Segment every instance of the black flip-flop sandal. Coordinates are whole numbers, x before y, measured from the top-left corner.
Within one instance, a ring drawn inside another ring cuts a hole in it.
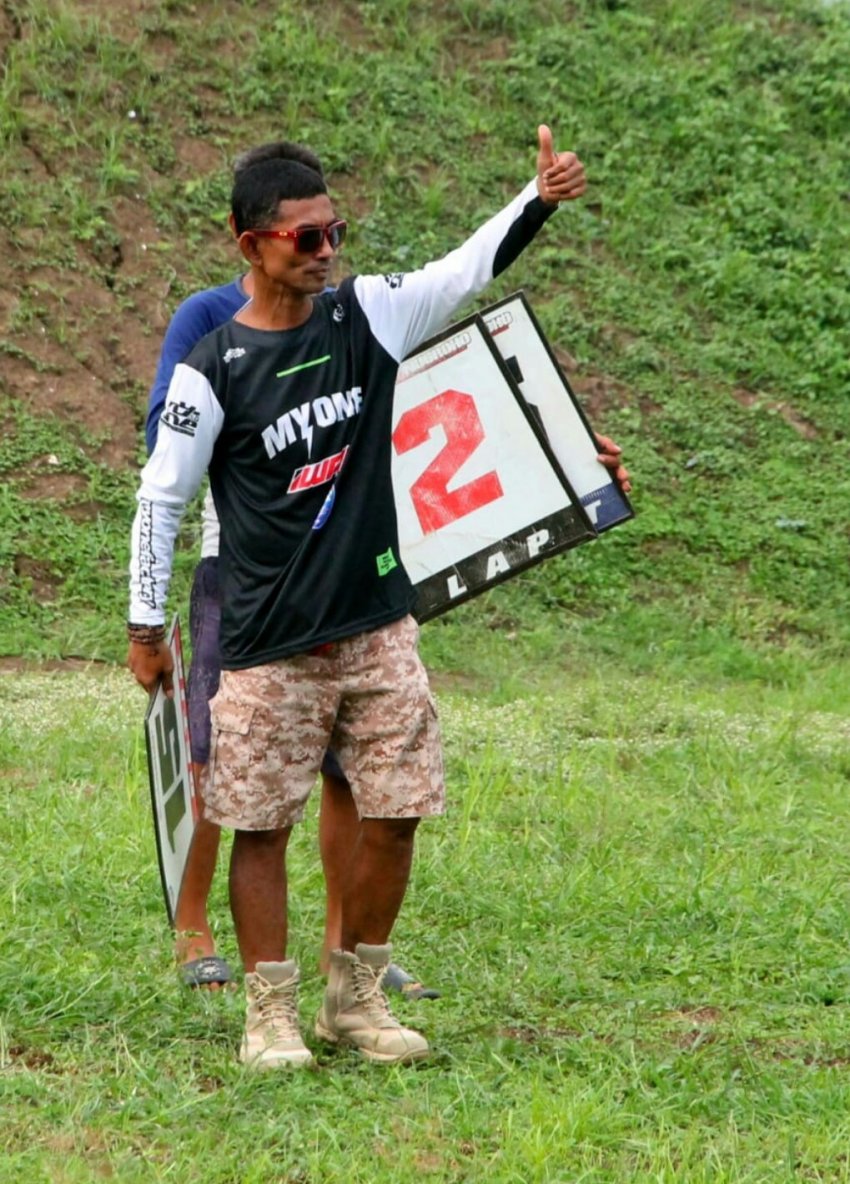
[[[182,975],[184,984],[191,988],[195,988],[216,985],[224,986],[234,981],[234,976],[227,962],[216,954],[195,959],[184,964],[182,968]]]
[[[387,989],[396,991],[406,997],[416,999],[437,999],[441,997],[439,991],[424,986],[399,966],[392,963],[387,967],[383,980],[383,986]]]

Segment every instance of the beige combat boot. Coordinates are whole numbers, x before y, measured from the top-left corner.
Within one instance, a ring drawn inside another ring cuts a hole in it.
[[[389,1064],[408,1062],[426,1057],[430,1050],[425,1038],[416,1031],[402,1027],[392,1014],[388,1001],[382,989],[382,981],[391,957],[391,945],[376,946],[359,943],[354,954],[341,950],[331,951],[328,982],[315,1030],[317,1035],[328,1042],[355,1047],[366,1060]]]
[[[239,1060],[255,1069],[304,1066],[312,1062],[312,1055],[303,1042],[298,1026],[297,993],[300,976],[295,961],[284,962],[257,962],[255,973],[247,973],[245,977],[247,1004],[245,1029],[239,1055]]]

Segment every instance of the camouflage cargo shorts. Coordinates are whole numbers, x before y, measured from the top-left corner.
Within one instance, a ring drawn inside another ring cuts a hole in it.
[[[420,817],[442,813],[445,807],[441,746],[435,705],[417,648],[419,628],[411,616],[384,627],[335,642],[320,650],[244,670],[223,671],[219,690],[211,704],[212,734],[209,781],[205,798],[205,817],[219,825],[242,830],[264,830],[288,827],[300,821],[327,747],[332,747],[349,782],[360,817],[391,818]]]

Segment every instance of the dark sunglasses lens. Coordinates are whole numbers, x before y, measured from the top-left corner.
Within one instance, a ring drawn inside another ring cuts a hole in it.
[[[311,227],[299,230],[295,244],[297,251],[304,253],[313,253],[317,251],[321,248],[324,236],[324,232],[322,228],[318,227]]]
[[[339,248],[345,240],[347,228],[346,222],[339,222],[331,225],[328,229],[328,236],[331,247],[335,250]]]

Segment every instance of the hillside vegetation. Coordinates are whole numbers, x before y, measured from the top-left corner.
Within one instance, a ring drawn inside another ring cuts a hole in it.
[[[24,1],[0,7],[0,130],[5,166],[0,181],[0,252],[7,277],[0,300],[0,654],[117,658],[122,654],[127,548],[146,394],[167,317],[186,293],[234,275],[239,263],[225,228],[231,159],[245,145],[283,135],[304,140],[322,155],[339,208],[353,222],[344,265],[352,270],[409,268],[450,247],[533,173],[537,123],[550,122],[559,147],[574,147],[586,162],[591,186],[483,301],[523,287],[553,341],[566,354],[572,380],[595,424],[622,443],[635,478],[636,521],[521,578],[426,630],[434,661],[450,663],[459,630],[546,636],[548,647],[593,644],[637,666],[661,657],[736,669],[847,647],[848,479],[843,462],[850,416],[850,83],[850,18],[846,4],[666,0],[557,3],[542,0],[442,3],[389,0],[334,3],[137,0]],[[194,516],[188,516],[173,603],[180,604],[197,542]]]

